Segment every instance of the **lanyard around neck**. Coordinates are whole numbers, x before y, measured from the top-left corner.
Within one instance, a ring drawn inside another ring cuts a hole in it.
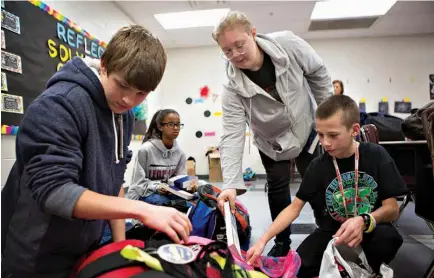
[[[358,191],[359,163],[359,144],[360,143],[356,142],[355,159],[355,167],[354,188],[355,192],[354,201],[354,210],[353,215],[356,216],[357,212],[357,203]],[[349,219],[348,215],[347,206],[342,180],[338,165],[335,157],[331,157],[333,158],[333,163],[335,168],[340,191],[342,198],[345,211],[346,218]]]

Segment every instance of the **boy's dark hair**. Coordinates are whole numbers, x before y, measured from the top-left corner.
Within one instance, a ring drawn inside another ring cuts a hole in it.
[[[339,94],[343,95],[344,93],[344,86],[342,81],[340,80],[334,80],[333,82],[333,86],[335,83],[339,83],[341,88],[341,93]]]
[[[164,109],[156,112],[153,117],[150,123],[144,139],[142,143],[144,143],[149,140],[152,139],[161,139],[162,137],[162,132],[158,129],[158,125],[162,125],[164,118],[169,114],[173,113],[178,115],[179,116],[178,112],[172,109]]]
[[[356,123],[360,123],[360,112],[358,107],[355,101],[351,97],[344,95],[333,95],[328,98],[321,103],[318,107],[316,111],[316,118],[322,120],[327,119],[331,117],[339,111],[342,111],[343,117],[342,115],[341,123],[347,127],[347,128],[351,128],[352,125]]]
[[[145,28],[139,25],[132,25],[124,27],[117,31],[108,44],[102,55],[101,60],[103,65],[107,71],[107,75],[114,73],[120,74],[127,84],[133,88],[146,92],[154,91],[160,82],[166,67],[167,58],[165,50],[159,39],[155,37],[152,33]]]

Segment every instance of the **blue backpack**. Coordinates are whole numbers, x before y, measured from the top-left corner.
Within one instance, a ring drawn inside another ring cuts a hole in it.
[[[218,194],[219,194],[221,190],[209,184],[203,185],[198,188],[198,195],[199,197],[197,201],[196,206],[192,207],[188,214],[188,216],[193,226],[193,230],[190,235],[204,237],[212,240],[227,241],[226,234],[226,227],[224,217],[218,208],[217,201]],[[236,211],[235,215],[237,222],[238,235],[240,242],[240,246],[242,250],[247,251],[249,247],[251,235],[251,227],[249,221],[249,216],[246,208],[238,201],[236,203]]]

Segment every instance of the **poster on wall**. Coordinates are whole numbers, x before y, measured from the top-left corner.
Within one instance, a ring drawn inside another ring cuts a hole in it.
[[[3,72],[1,72],[1,91],[8,91],[7,80],[6,74]]]
[[[2,13],[1,22],[1,27],[13,32],[19,34],[21,33],[20,24],[20,18],[17,16],[4,10],[2,10],[1,13]]]
[[[395,105],[394,110],[395,113],[410,113],[412,107],[411,102],[399,101],[395,101]]]
[[[1,51],[1,69],[6,70],[17,73],[22,73],[22,68],[21,57],[17,55],[5,51]]]
[[[430,96],[430,100],[434,100],[434,74],[430,74],[429,77],[429,82]]]
[[[23,98],[20,96],[13,95],[1,93],[1,110],[2,112],[15,113],[23,114],[24,113],[23,108]]]
[[[388,114],[389,112],[389,106],[388,102],[382,102],[384,101],[380,102],[379,103],[379,109],[378,111],[383,114]]]
[[[100,58],[106,46],[105,42],[101,41],[88,32],[77,23],[72,21],[47,5],[40,1],[28,0],[30,1],[7,1],[1,16],[8,15],[2,18],[2,28],[7,38],[6,45],[7,51],[2,50],[2,70],[7,76],[7,83],[2,81],[2,89],[7,84],[8,93],[17,94],[22,97],[23,112],[33,100],[44,91],[48,80],[69,61],[78,56],[83,57]],[[24,114],[1,111],[1,125],[19,126]]]
[[[2,49],[6,49],[6,47],[5,34],[3,30],[1,30],[1,47]]]

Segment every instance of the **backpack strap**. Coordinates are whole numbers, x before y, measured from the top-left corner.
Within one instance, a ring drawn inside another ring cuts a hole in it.
[[[131,260],[127,260],[121,255],[119,250],[119,252],[114,252],[110,254],[104,256],[92,262],[87,265],[77,274],[76,278],[93,278],[109,272],[115,270],[126,267],[135,266],[143,266],[144,270],[146,270],[146,266],[142,262]]]
[[[218,204],[217,199],[221,191],[221,190],[209,184],[199,187],[198,193],[200,198],[204,201],[202,202],[206,203],[209,206],[214,208],[218,208]],[[247,229],[249,225],[246,220],[244,216],[240,213],[242,212],[244,214],[241,209],[237,206],[236,205],[235,213],[235,217],[240,224],[243,231]]]

